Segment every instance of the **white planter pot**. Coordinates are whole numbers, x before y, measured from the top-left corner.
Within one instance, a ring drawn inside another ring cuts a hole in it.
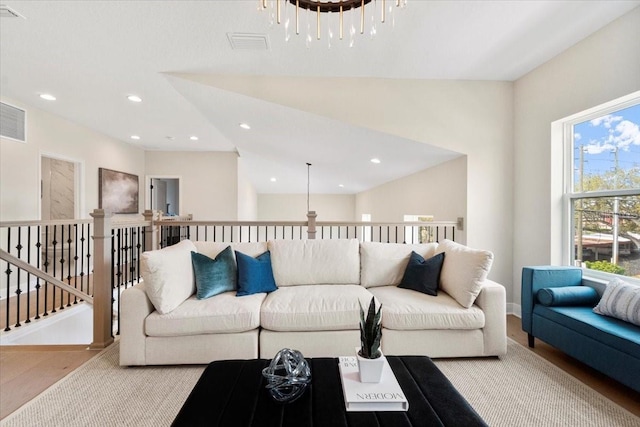
[[[359,368],[360,382],[365,383],[378,383],[381,381],[381,377],[384,365],[386,360],[382,354],[379,358],[375,359],[370,359],[364,358],[359,355],[359,348],[356,348],[356,354],[358,362]]]

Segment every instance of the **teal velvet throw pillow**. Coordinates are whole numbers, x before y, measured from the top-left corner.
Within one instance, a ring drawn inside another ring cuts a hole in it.
[[[588,286],[566,286],[564,287],[553,287],[540,289],[537,294],[537,298],[539,303],[545,306],[589,306],[593,307],[599,300],[600,298],[596,290]]]
[[[440,279],[440,275],[445,256],[444,252],[436,255],[426,260],[420,255],[414,251],[412,251],[409,262],[406,268],[401,282],[398,287],[400,288],[409,289],[433,296],[437,296],[437,291]]]
[[[235,251],[238,270],[238,287],[236,296],[244,296],[264,292],[268,293],[277,290],[271,265],[270,252],[268,251],[254,258],[237,251]]]
[[[205,299],[226,292],[235,290],[237,277],[236,272],[236,268],[232,250],[229,245],[213,259],[207,256],[191,251],[191,257],[195,280],[198,299]]]

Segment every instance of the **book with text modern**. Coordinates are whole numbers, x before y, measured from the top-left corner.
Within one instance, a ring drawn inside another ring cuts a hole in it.
[[[409,406],[408,402],[391,368],[386,360],[384,364],[381,381],[378,383],[360,383],[358,363],[356,357],[339,357],[338,361],[345,402],[346,411],[407,411]]]

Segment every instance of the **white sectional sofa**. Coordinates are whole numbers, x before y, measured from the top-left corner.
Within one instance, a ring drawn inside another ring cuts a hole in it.
[[[275,240],[257,243],[221,243],[184,241],[165,249],[145,253],[141,260],[144,282],[122,293],[120,317],[120,365],[201,364],[223,359],[270,358],[283,347],[298,349],[307,357],[351,355],[359,344],[359,302],[365,308],[373,295],[382,306],[382,351],[388,355],[426,355],[432,357],[459,357],[498,356],[506,353],[505,287],[486,279],[493,257],[489,252],[470,249],[450,241],[420,245],[361,243],[354,239],[327,240]],[[255,257],[269,250],[277,291],[238,297],[233,290],[205,299],[197,299],[190,251],[214,258],[230,245],[233,250]],[[427,260],[438,253],[445,253],[436,297],[399,286],[413,250]]]

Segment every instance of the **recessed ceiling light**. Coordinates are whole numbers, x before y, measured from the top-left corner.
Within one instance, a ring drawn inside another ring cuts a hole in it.
[[[250,130],[251,128],[249,124],[245,123],[240,123],[239,126],[244,129],[246,130]]]
[[[339,184],[338,187],[342,188],[345,186],[343,184]]]
[[[40,97],[41,98],[50,101],[55,101],[56,99],[56,97],[50,94],[44,93],[39,95]]]
[[[130,138],[134,140],[140,140],[140,136],[136,135],[132,135]]]
[[[381,162],[381,160],[377,158],[372,158],[370,161],[375,164],[380,164]]]
[[[273,177],[269,180],[272,182],[276,182],[278,180],[274,177]]]
[[[192,136],[191,135],[190,140],[195,141],[197,141],[199,138],[196,136]]]
[[[142,102],[142,98],[136,95],[129,95],[127,98],[129,101],[138,103],[141,102]]]

